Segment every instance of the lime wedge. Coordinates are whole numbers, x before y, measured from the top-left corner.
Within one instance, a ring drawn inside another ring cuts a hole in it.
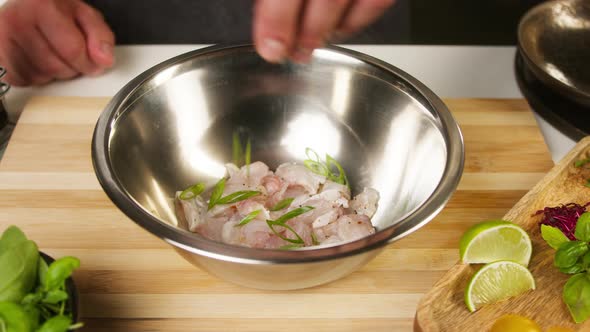
[[[465,293],[465,302],[469,310],[473,312],[483,305],[495,303],[523,293],[528,290],[535,289],[535,282],[533,276],[527,268],[518,263],[511,261],[497,261],[483,266],[471,279]]]
[[[479,263],[484,264],[501,260],[510,260],[528,267],[532,252],[532,243],[527,233],[520,227],[510,222],[501,220],[485,222],[475,225],[465,232],[460,241],[460,255],[462,263],[477,264]]]

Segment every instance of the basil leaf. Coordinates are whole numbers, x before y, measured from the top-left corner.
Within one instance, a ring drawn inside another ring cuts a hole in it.
[[[573,265],[573,266],[565,268],[559,268],[560,272],[567,274],[576,274],[582,272],[583,272],[587,269],[584,268],[582,263],[577,263]]]
[[[563,300],[567,306],[575,322],[580,323],[584,322],[590,315],[590,281],[586,273],[581,273],[573,276],[567,281],[564,287],[562,295]]]
[[[194,185],[193,185],[181,192],[180,196],[179,194],[179,199],[183,200],[187,200],[192,199],[201,194],[205,189],[205,185],[202,183],[198,183]]]
[[[581,167],[590,162],[590,158],[585,158],[587,159],[583,159],[575,161],[574,166],[577,168]]]
[[[59,315],[51,318],[44,323],[36,332],[66,332],[69,328],[72,323],[72,321],[70,317],[63,315]]]
[[[45,280],[48,268],[47,262],[41,257],[40,256],[38,263],[38,269],[37,273],[38,277],[38,283],[39,285],[43,285],[45,284]]]
[[[0,255],[0,301],[5,301],[20,302],[28,292],[30,292],[35,284],[38,262],[40,258],[36,244],[32,241],[26,240],[15,245]]]
[[[568,268],[573,266],[578,260],[581,257],[587,253],[589,249],[587,243],[582,241],[571,241],[561,245],[555,254],[554,265],[559,268]]]
[[[254,196],[260,195],[262,193],[259,191],[238,191],[223,197],[217,200],[216,204],[232,204],[240,201],[245,200]]]
[[[582,266],[586,269],[590,268],[590,252],[589,250],[582,258]]]
[[[251,212],[246,216],[237,224],[234,227],[243,226],[247,224],[255,218],[261,211],[262,210],[256,210]]]
[[[557,250],[563,244],[570,241],[569,240],[562,231],[555,227],[543,224],[541,227],[541,233],[542,237],[548,244],[548,245]]]
[[[590,213],[586,212],[585,212],[578,218],[574,235],[575,235],[576,239],[582,241],[586,242],[590,242]]]
[[[46,276],[44,286],[44,290],[49,291],[57,289],[63,285],[66,279],[70,277],[73,271],[80,266],[80,262],[76,257],[67,256],[59,259],[50,264],[48,268]]]
[[[29,317],[25,311],[22,306],[11,302],[0,302],[0,324],[4,324],[4,327],[7,332],[30,332],[32,328],[32,323]]]
[[[305,206],[300,208],[294,209],[284,214],[273,222],[273,223],[278,224],[283,224],[288,220],[296,217],[314,209],[314,207],[310,206]]]
[[[28,240],[26,236],[18,227],[13,225],[7,228],[4,232],[0,238],[0,254],[4,252],[10,248],[20,243]]]
[[[68,298],[68,294],[64,291],[59,289],[55,289],[47,292],[42,300],[43,303],[56,304],[60,303]]]
[[[210,198],[208,206],[208,210],[209,210],[214,207],[217,203],[217,202],[221,197],[223,193],[225,186],[226,180],[227,179],[223,178],[218,181],[213,190]]]
[[[290,206],[294,199],[295,198],[286,198],[277,203],[276,205],[270,208],[270,211],[277,211],[282,210]]]

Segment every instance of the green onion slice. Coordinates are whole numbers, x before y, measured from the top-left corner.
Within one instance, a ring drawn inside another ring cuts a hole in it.
[[[259,191],[238,191],[218,199],[215,204],[232,204],[241,201],[245,200],[254,196],[260,195],[262,193]]]
[[[585,158],[587,159],[583,159],[575,161],[574,165],[576,168],[581,167],[587,164],[588,163],[590,163],[590,158]]]
[[[282,215],[282,216],[275,220],[273,222],[277,224],[283,224],[288,220],[296,217],[314,209],[314,207],[310,206],[305,206],[295,209],[294,209]]]
[[[301,244],[290,244],[286,245],[279,247],[280,250],[289,250],[302,248],[304,246]]]
[[[312,244],[314,245],[318,245],[320,244],[315,233],[315,232],[312,231],[311,234]]]
[[[232,158],[233,162],[236,166],[240,167],[243,157],[243,153],[242,146],[240,141],[239,134],[236,130],[233,134],[232,151]]]
[[[235,225],[235,227],[242,226],[243,226],[247,224],[255,218],[261,213],[261,211],[260,209],[251,212],[242,219],[239,223]]]
[[[303,240],[289,225],[270,220],[267,220],[267,224],[273,233],[279,237],[280,238],[288,242],[296,244],[304,244]],[[274,229],[274,226],[277,226],[284,227],[295,235],[295,239],[289,238],[284,236]]]
[[[212,209],[217,203],[218,205],[217,201],[220,199],[225,187],[226,180],[227,179],[223,178],[218,181],[213,190],[212,193],[208,206],[208,210]]]
[[[205,185],[202,183],[198,183],[194,185],[187,188],[183,191],[181,193],[178,197],[182,200],[187,200],[192,199],[201,194],[205,189]]]
[[[270,211],[278,211],[283,209],[289,207],[292,202],[293,202],[294,198],[287,198],[282,200],[272,207],[271,206]]]

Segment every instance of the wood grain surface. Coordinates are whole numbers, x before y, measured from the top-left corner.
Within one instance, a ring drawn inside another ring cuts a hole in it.
[[[544,330],[553,327],[565,327],[580,331],[590,331],[590,321],[575,325],[562,299],[563,286],[570,276],[559,272],[553,265],[555,251],[541,237],[539,222],[542,216],[535,216],[536,212],[547,206],[556,206],[573,202],[584,205],[590,201],[590,189],[584,185],[590,176],[590,170],[573,166],[576,160],[590,158],[590,136],[578,143],[576,147],[509,211],[505,215],[503,219],[515,222],[523,227],[530,236],[533,244],[533,253],[529,268],[535,278],[536,289],[514,298],[491,305],[485,306],[474,313],[468,312],[463,301],[463,294],[470,278],[481,265],[470,265],[458,263],[447,272],[424,297],[419,304],[416,317],[416,331],[428,332],[451,331],[487,331],[496,319],[508,313],[521,315],[535,320]]]
[[[170,247],[129,220],[110,202],[95,179],[90,156],[90,143],[96,119],[108,100],[103,98],[36,97],[28,104],[21,117],[0,166],[0,230],[17,223],[47,253],[54,256],[76,255],[83,263],[74,277],[81,294],[82,319],[90,331],[412,331],[415,311],[421,298],[458,260],[458,241],[462,233],[472,225],[483,220],[501,217],[552,168],[553,164],[528,106],[521,100],[445,100],[464,132],[466,152],[465,172],[458,189],[445,209],[423,229],[387,247],[383,253],[361,270],[348,277],[324,286],[299,291],[271,292],[243,288],[213,277],[185,262]],[[451,327],[443,331],[460,331]]]

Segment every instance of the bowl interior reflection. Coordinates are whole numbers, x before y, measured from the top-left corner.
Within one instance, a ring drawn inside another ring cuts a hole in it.
[[[388,73],[375,66],[332,50],[317,50],[310,65],[283,64],[273,65],[264,62],[249,47],[236,54],[229,55],[222,50],[208,56],[185,60],[164,70],[131,93],[122,106],[110,134],[109,151],[112,170],[125,191],[144,209],[164,222],[179,226],[172,202],[174,192],[197,182],[205,182],[211,186],[225,173],[224,164],[232,159],[232,133],[237,130],[249,132],[252,144],[252,160],[264,161],[273,169],[283,162],[305,160],[305,147],[311,147],[321,155],[327,152],[342,164],[351,182],[353,194],[361,191],[364,186],[375,187],[381,194],[379,209],[372,222],[379,230],[392,225],[422,204],[437,187],[445,169],[447,150],[440,123],[435,113],[412,86],[403,82],[392,84]]]

